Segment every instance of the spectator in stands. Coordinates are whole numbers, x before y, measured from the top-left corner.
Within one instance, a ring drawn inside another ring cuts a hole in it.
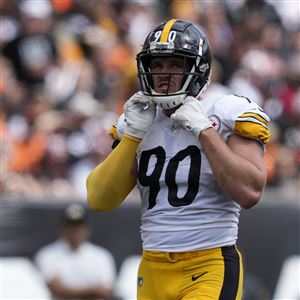
[[[53,38],[49,32],[52,22],[52,7],[50,1],[46,0],[41,1],[27,0],[22,0],[19,7],[21,22],[21,26],[22,30],[18,36],[7,44],[5,46],[2,53],[13,63],[18,79],[26,84],[31,85],[43,83],[45,77],[49,69],[55,62],[57,53],[55,43]]]
[[[75,204],[68,205],[64,212],[62,222],[62,233],[60,238],[51,244],[45,246],[36,253],[35,260],[38,267],[47,282],[48,286],[54,297],[65,299],[110,299],[112,296],[116,272],[114,259],[109,251],[99,246],[93,244],[87,241],[89,230],[87,216],[85,210],[81,205]]]

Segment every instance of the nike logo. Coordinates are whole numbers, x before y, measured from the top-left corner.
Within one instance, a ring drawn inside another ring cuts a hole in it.
[[[206,274],[207,273],[209,272],[204,272],[202,273],[197,275],[193,275],[192,277],[192,281],[194,281],[198,279],[200,277]]]

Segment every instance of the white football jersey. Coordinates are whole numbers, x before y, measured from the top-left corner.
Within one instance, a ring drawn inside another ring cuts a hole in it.
[[[155,120],[137,149],[138,175],[137,185],[141,195],[142,205],[141,235],[144,250],[175,252],[200,250],[235,244],[237,239],[240,206],[226,195],[219,186],[213,175],[210,165],[199,141],[191,132],[173,126],[171,118],[164,115],[161,109],[157,109]],[[219,132],[220,136],[226,141],[230,135],[237,134],[245,137],[254,139],[261,143],[263,147],[268,141],[270,134],[268,127],[269,118],[258,105],[243,97],[229,95],[205,98],[201,102],[205,108],[215,130]],[[124,118],[120,117],[117,128],[120,137],[124,127]]]

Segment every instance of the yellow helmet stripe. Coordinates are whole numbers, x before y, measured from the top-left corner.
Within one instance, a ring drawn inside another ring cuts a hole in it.
[[[161,35],[160,42],[167,42],[168,40],[168,36],[171,29],[173,25],[176,21],[176,19],[172,19],[170,20],[166,23],[164,27]]]

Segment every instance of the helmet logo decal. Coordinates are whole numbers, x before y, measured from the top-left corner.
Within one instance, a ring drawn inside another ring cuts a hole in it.
[[[206,72],[208,70],[209,66],[206,62],[205,64],[201,64],[199,68],[200,71],[202,72]]]
[[[176,19],[172,19],[170,20],[166,23],[164,27],[161,35],[160,42],[167,42],[168,40],[169,34],[172,27],[176,21]]]

